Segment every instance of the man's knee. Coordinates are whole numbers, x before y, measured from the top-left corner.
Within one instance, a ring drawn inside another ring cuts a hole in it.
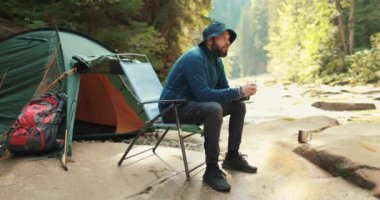
[[[223,109],[221,105],[219,103],[215,102],[206,102],[204,108],[204,113],[209,116],[214,117],[219,120],[222,120],[223,118]]]
[[[236,102],[236,111],[242,114],[245,114],[246,112],[246,106],[245,102],[241,101],[237,101],[239,102]]]

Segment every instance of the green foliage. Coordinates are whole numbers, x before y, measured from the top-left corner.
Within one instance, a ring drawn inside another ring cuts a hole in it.
[[[12,0],[3,0],[0,4],[0,18],[10,21],[15,25],[29,25],[32,27],[37,25],[34,24],[40,24],[44,25],[44,23],[41,19],[37,19],[37,18],[41,18],[42,14],[43,7],[37,7],[35,6],[33,1],[21,0],[16,1]]]
[[[353,55],[347,57],[349,65],[349,73],[351,78],[350,83],[372,83],[376,82],[380,80],[380,33],[378,33],[371,38],[372,49],[367,50],[363,50],[358,52]]]
[[[331,60],[330,66],[326,70],[322,71],[319,81],[322,83],[333,85],[340,84],[355,84],[378,83],[380,80],[380,33],[375,34],[371,40],[372,45],[372,49],[366,49],[359,51],[354,54],[345,57],[341,56]],[[337,73],[337,71],[334,67],[343,65],[344,64],[348,66],[348,70],[341,73]]]
[[[164,39],[160,37],[160,35],[153,27],[149,26],[145,23],[134,22],[132,27],[132,31],[127,32],[124,36],[124,39],[118,42],[122,41],[125,45],[124,49],[128,52],[136,52],[147,55],[150,60],[154,65],[157,72],[161,72],[164,67],[164,63],[162,59],[167,48],[167,45]],[[160,78],[164,78],[164,73],[160,73]]]
[[[119,52],[130,52],[144,54],[148,55],[153,65],[162,78],[166,75],[169,69],[177,58],[185,51],[197,43],[193,38],[199,38],[200,34],[204,27],[208,24],[209,20],[207,16],[211,7],[211,0],[200,0],[190,1],[180,0],[176,1],[168,0],[163,0],[159,1],[153,0],[4,0],[0,2],[0,26],[4,20],[17,24],[25,30],[33,28],[39,28],[48,26],[72,29],[92,36],[113,47],[117,48]],[[0,37],[5,37],[4,35],[0,32]]]
[[[191,1],[180,0],[176,1],[168,0],[162,0],[159,6],[160,12],[155,16],[153,18],[152,24],[157,28],[165,39],[168,46],[164,60],[164,64],[165,68],[161,71],[165,76],[173,64],[180,55],[199,42],[201,33],[204,28],[209,23],[208,14],[211,7],[211,0],[199,0]]]
[[[370,37],[376,33],[380,31],[380,1],[376,0],[357,0],[355,4],[356,4],[355,19],[355,43],[356,49],[362,49],[370,47]]]
[[[227,57],[222,59],[224,64],[227,77],[236,78],[240,77],[242,73],[243,74],[247,74],[242,69],[254,69],[252,63],[248,64],[242,58],[242,52],[245,52],[245,58],[248,58],[253,55],[251,54],[248,46],[252,46],[250,41],[250,36],[252,32],[250,21],[253,19],[247,17],[251,11],[250,0],[213,0],[213,9],[210,15],[211,19],[225,23],[227,27],[233,29],[237,34],[237,39],[231,47],[229,53]],[[249,25],[249,28],[244,26]],[[250,72],[251,74],[251,70],[246,70]]]
[[[80,0],[66,0],[47,5],[45,15],[46,23],[52,26],[64,27],[82,31],[89,34],[95,33],[101,29],[111,27],[114,25],[124,24],[128,25],[130,20],[138,14],[143,2],[142,0],[131,0],[127,1],[115,0],[88,0],[84,1]]]
[[[317,82],[334,84],[351,83],[362,83],[378,81],[379,72],[378,65],[378,52],[375,47],[376,39],[372,43],[372,49],[370,49],[369,37],[375,33],[380,32],[380,2],[376,0],[355,0],[355,11],[354,15],[355,29],[355,50],[359,52],[352,56],[346,57],[341,48],[337,20],[338,12],[334,1],[302,0],[251,0],[252,6],[247,6],[243,9],[238,31],[239,35],[237,48],[233,49],[238,58],[234,60],[233,64],[239,63],[239,69],[232,70],[233,74],[251,75],[261,66],[267,65],[268,69],[277,80],[289,81],[301,83],[308,82]],[[341,0],[343,17],[346,35],[348,35],[348,21],[350,5],[350,0]]]
[[[241,69],[241,76],[250,76],[256,74],[262,73],[266,71],[267,59],[267,53],[263,47],[268,44],[268,15],[267,0],[252,0],[252,3],[245,6],[241,14],[242,19],[241,19],[238,31],[239,35],[235,49],[237,49],[238,63]]]
[[[314,80],[319,74],[321,67],[320,62],[323,55],[320,53],[323,51],[328,54],[333,54],[332,49],[322,47],[329,47],[334,35],[335,28],[331,23],[331,19],[335,12],[334,5],[325,1],[310,0],[312,1],[294,0],[283,0],[278,10],[279,17],[276,23],[271,25],[272,32],[269,33],[269,43],[266,47],[272,60],[269,65],[269,70],[279,78],[299,82],[309,82]]]
[[[245,76],[264,72],[266,67],[279,80],[298,82],[309,82],[314,81],[332,84],[345,83],[365,83],[379,81],[380,45],[380,0],[355,0],[355,54],[345,57],[341,50],[336,18],[338,14],[334,1],[300,0],[213,0],[215,10],[210,16],[216,20],[224,22],[238,33],[238,37],[227,59],[224,59],[226,70],[232,77]],[[0,32],[0,38],[8,35],[14,30],[24,30],[49,26],[73,29],[90,35],[118,49],[119,52],[129,52],[147,54],[163,80],[170,68],[178,57],[201,40],[201,31],[210,22],[209,15],[212,0],[197,0],[193,1],[177,0],[67,0],[1,0],[0,5],[0,23],[4,28]],[[346,34],[348,29],[349,0],[341,0]]]
[[[233,29],[237,29],[240,21],[241,15],[242,10],[248,7],[250,0],[213,0],[213,9],[211,13],[210,12],[210,17],[211,19],[219,21],[225,23],[227,27],[229,27]]]
[[[13,19],[15,19],[17,16],[17,8],[16,10],[18,3],[12,0],[3,0],[0,5],[0,18],[7,20],[13,20],[16,22],[17,21]]]
[[[230,66],[229,71],[226,72],[227,77],[234,78],[240,78],[241,74],[241,70],[240,66],[242,65],[239,65],[239,61],[237,56],[231,56],[230,61]]]
[[[247,6],[243,9],[238,31],[238,46],[233,50],[238,59],[233,59],[234,64],[239,63],[239,68],[233,67],[232,74],[236,76],[237,72],[247,76],[261,64],[265,65],[268,55],[270,59],[268,66],[270,72],[279,80],[298,82],[319,82],[336,84],[337,83],[369,82],[374,81],[379,74],[376,63],[376,54],[374,49],[363,51],[354,56],[346,58],[340,47],[340,42],[337,21],[338,12],[334,1],[300,0],[251,0],[252,6]],[[369,36],[380,31],[380,15],[378,11],[380,7],[380,2],[375,0],[359,0],[355,2],[356,8],[354,16],[355,22],[355,38],[356,50],[369,48]],[[346,34],[348,36],[348,17],[350,6],[350,0],[341,0]]]

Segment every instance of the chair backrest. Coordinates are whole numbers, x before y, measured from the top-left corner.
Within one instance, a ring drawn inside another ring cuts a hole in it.
[[[126,78],[129,84],[131,91],[136,98],[139,103],[150,101],[154,101],[159,100],[161,93],[163,89],[162,85],[157,76],[152,66],[148,60],[146,56],[142,55],[134,54],[118,54],[118,58],[121,66],[126,76]],[[150,121],[152,119],[159,114],[158,103],[143,104],[143,110]],[[146,60],[143,62],[139,61],[131,62],[130,56],[144,57],[142,58]]]

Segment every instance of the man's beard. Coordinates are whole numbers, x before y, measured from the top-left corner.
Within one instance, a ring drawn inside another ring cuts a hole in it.
[[[219,57],[226,57],[228,52],[229,51],[223,52],[223,51],[222,49],[218,47],[215,43],[215,42],[214,40],[211,46],[211,48],[212,52],[213,52]]]

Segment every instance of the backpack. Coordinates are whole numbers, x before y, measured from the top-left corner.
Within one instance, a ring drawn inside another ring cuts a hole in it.
[[[7,148],[11,153],[28,154],[37,154],[49,152],[57,148],[62,141],[57,139],[65,114],[65,107],[67,96],[63,93],[48,93],[37,98],[32,99],[25,105],[17,119],[7,133]]]

